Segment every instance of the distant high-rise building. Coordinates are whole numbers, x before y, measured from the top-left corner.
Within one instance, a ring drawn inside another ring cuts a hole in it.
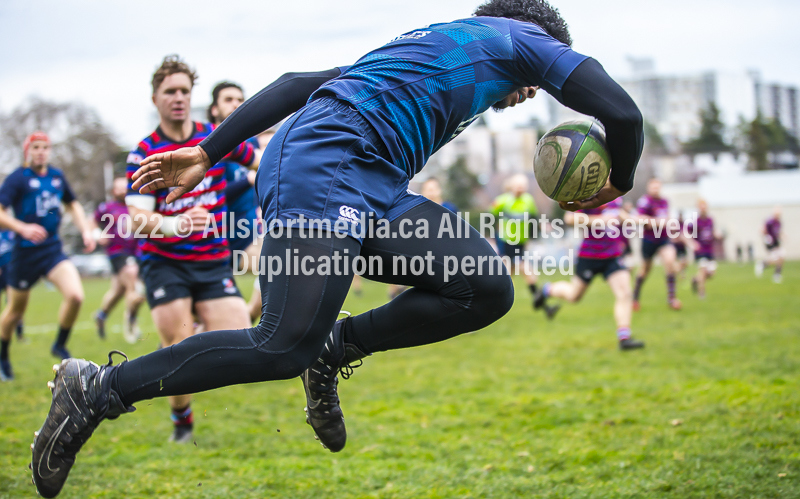
[[[800,124],[798,121],[798,91],[796,87],[788,87],[775,84],[764,84],[758,81],[755,85],[756,102],[757,108],[764,118],[777,120],[794,136],[800,138]]]
[[[731,139],[740,120],[752,121],[759,111],[763,117],[776,119],[794,136],[800,138],[800,127],[798,121],[797,88],[773,83],[765,84],[757,71],[709,71],[692,75],[679,76],[644,74],[640,71],[641,61],[634,61],[634,77],[619,81],[638,104],[646,120],[653,124],[671,148],[676,151],[680,144],[696,137],[700,129],[700,112],[714,102],[720,112],[720,118],[727,128],[727,138]]]

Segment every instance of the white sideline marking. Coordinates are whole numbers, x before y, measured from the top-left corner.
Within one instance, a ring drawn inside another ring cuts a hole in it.
[[[55,332],[57,332],[59,327],[58,323],[43,324],[43,325],[28,326],[23,319],[23,327],[24,335],[31,334],[45,334]],[[80,331],[91,330],[96,331],[96,325],[94,321],[84,321],[75,323],[71,331]],[[106,325],[106,333],[122,334],[122,325]]]

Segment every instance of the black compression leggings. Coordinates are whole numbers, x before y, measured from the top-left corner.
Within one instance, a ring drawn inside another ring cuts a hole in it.
[[[375,281],[413,286],[384,306],[351,318],[345,326],[345,340],[357,345],[366,353],[423,345],[440,341],[487,326],[501,317],[510,309],[513,301],[513,286],[507,272],[488,243],[451,212],[432,202],[426,202],[410,210],[390,225],[390,233],[409,232],[427,222],[429,238],[366,238],[362,245],[352,238],[340,238],[327,233],[301,236],[297,231],[281,237],[266,236],[262,252],[265,261],[277,256],[284,264],[287,249],[293,260],[309,256],[317,263],[324,256],[332,257],[338,252],[341,267],[352,267],[353,258],[360,254],[374,266],[364,276]],[[263,302],[261,322],[251,329],[207,332],[190,337],[177,344],[122,364],[113,373],[111,383],[126,405],[150,398],[194,393],[230,385],[297,377],[317,359],[336,320],[352,280],[352,270],[346,275],[312,273],[308,275],[293,269],[288,276],[284,271],[270,280],[265,273],[260,276]],[[402,275],[394,273],[395,257],[404,257],[407,263],[416,256],[428,258],[427,268],[419,275],[413,275],[410,269],[420,270],[420,259]],[[445,233],[438,237],[444,216],[454,231],[458,223],[469,236],[455,237]],[[465,257],[473,259],[472,272],[463,273],[461,267]]]

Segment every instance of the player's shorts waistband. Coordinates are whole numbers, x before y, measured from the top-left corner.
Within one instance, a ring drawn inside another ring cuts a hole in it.
[[[317,105],[326,107],[346,116],[359,130],[362,136],[372,144],[377,150],[381,157],[391,163],[393,162],[385,144],[376,130],[362,114],[349,102],[334,96],[321,96],[308,104],[311,106]]]

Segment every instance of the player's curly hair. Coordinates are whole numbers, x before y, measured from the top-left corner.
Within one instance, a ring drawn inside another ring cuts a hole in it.
[[[474,16],[503,17],[536,24],[557,40],[569,46],[573,44],[568,30],[568,26],[561,16],[558,10],[550,5],[546,0],[489,0],[474,11]]]
[[[154,95],[166,77],[173,74],[182,73],[186,74],[190,79],[193,86],[198,77],[195,71],[190,68],[188,64],[181,60],[180,56],[175,54],[165,56],[162,62],[153,75],[151,83],[152,85],[153,93]]]

